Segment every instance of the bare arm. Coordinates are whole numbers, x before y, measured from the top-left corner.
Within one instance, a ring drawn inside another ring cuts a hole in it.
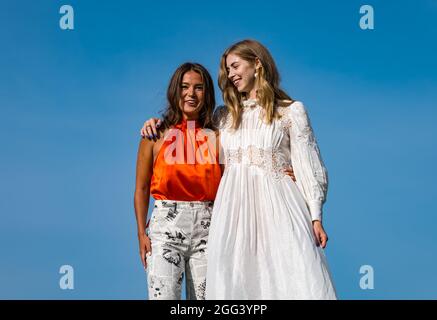
[[[147,268],[146,257],[146,253],[151,252],[151,245],[150,240],[146,234],[146,222],[150,197],[150,183],[153,171],[153,146],[154,142],[147,139],[141,139],[138,150],[136,172],[136,184],[134,196],[134,203],[137,226],[137,230],[140,248],[140,256],[145,269]]]

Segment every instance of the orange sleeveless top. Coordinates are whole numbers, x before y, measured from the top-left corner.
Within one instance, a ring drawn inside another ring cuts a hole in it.
[[[209,134],[198,126],[198,122],[193,120],[188,121],[184,120],[170,129],[166,134],[162,145],[154,162],[150,193],[157,200],[201,201],[214,201],[222,174],[219,160],[219,155],[216,148],[215,133],[209,129]]]

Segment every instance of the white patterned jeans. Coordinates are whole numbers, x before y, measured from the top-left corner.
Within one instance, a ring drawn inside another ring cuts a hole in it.
[[[147,259],[147,275],[149,299],[156,300],[180,300],[182,283],[184,273],[186,278],[186,296],[188,300],[205,300],[207,257],[207,243],[213,205],[212,201],[189,201],[156,200],[149,225],[148,232],[152,247],[152,254]]]

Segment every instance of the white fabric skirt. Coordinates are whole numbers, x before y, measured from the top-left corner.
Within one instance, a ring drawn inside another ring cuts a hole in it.
[[[208,243],[208,257],[206,287],[206,299],[336,299],[336,293],[328,266],[324,251],[320,246],[316,246],[310,214],[303,197],[295,182],[288,175],[277,179],[254,166],[232,165],[226,169],[220,184],[214,205]]]

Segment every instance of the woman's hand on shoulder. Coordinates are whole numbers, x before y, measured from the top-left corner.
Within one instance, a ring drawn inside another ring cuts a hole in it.
[[[160,134],[159,129],[162,124],[162,120],[158,118],[150,118],[150,119],[146,121],[140,131],[141,136],[146,138],[150,140],[154,140],[155,141],[160,138]]]

